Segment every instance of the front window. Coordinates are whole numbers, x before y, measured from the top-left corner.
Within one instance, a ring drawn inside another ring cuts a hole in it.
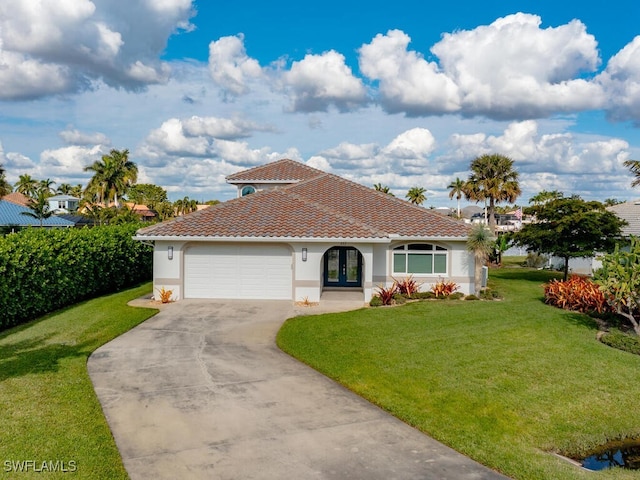
[[[415,274],[419,275],[440,274],[447,274],[447,249],[438,245],[426,244],[410,244],[404,245],[394,248],[393,253],[393,274]]]

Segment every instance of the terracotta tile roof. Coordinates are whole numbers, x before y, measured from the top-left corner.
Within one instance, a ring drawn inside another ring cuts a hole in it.
[[[227,182],[231,183],[276,182],[294,182],[312,178],[326,173],[290,159],[283,159],[268,164],[256,167],[233,174],[226,177]]]
[[[219,237],[242,238],[311,238],[380,239],[392,236],[442,238],[463,238],[467,236],[469,227],[461,221],[443,216],[435,212],[331,174],[302,165],[299,176],[307,175],[306,179],[300,178],[298,183],[275,189],[261,191],[212,206],[207,209],[139,230],[138,235],[142,237]],[[249,170],[252,178],[257,179],[255,172],[263,167],[261,175],[273,179],[283,179],[280,173],[289,171],[289,180],[294,180],[291,159]]]
[[[29,206],[29,199],[30,198],[19,192],[12,192],[2,197],[2,200],[18,205],[25,206]]]

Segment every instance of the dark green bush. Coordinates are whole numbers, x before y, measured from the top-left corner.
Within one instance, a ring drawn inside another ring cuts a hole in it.
[[[469,300],[471,301],[476,300],[480,300],[476,295],[472,294],[465,296],[465,300]]]
[[[370,301],[369,304],[371,307],[378,307],[383,305],[383,303],[380,297],[378,296],[373,296]]]
[[[500,294],[494,290],[493,290],[489,288],[484,288],[480,293],[480,298],[484,300],[494,300],[502,298]]]
[[[640,338],[635,335],[628,334],[616,329],[611,330],[600,337],[600,341],[605,344],[614,348],[637,355],[640,355]]]
[[[417,292],[411,295],[412,300],[413,299],[431,299],[435,298],[435,294],[434,293],[430,291],[425,291],[427,292]]]
[[[451,294],[442,298],[446,300],[457,300],[461,299],[465,297],[465,294],[461,292],[455,292]]]
[[[396,304],[402,304],[406,303],[407,299],[406,297],[399,293],[397,293],[393,295],[393,298]]]
[[[132,239],[139,224],[122,225],[77,229],[51,229],[31,228],[0,238],[0,330],[16,325],[85,299],[116,291],[150,279],[152,272],[152,248]]]

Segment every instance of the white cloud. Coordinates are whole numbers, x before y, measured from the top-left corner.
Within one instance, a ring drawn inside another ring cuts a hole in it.
[[[109,85],[134,89],[152,83],[165,82],[168,76],[168,66],[159,60],[168,38],[179,29],[188,29],[193,10],[190,0],[165,0],[158,5],[150,0],[134,0],[124,3],[118,0],[61,0],[54,2],[41,2],[17,0],[4,0],[0,4],[0,82],[5,86],[0,93],[0,99],[34,98],[59,93],[67,93],[89,88],[94,81],[100,80]]]
[[[613,57],[609,61],[605,70],[598,78],[599,82],[608,93],[608,113],[614,120],[634,120],[636,124],[640,124],[640,35],[636,37]]]
[[[539,16],[519,13],[501,18],[489,25],[470,30],[444,34],[442,40],[432,47],[431,51],[437,56],[444,71],[458,86],[461,92],[461,105],[465,113],[479,113],[494,117],[517,118],[545,116],[553,112],[582,110],[600,107],[604,102],[604,96],[598,85],[576,77],[585,72],[593,72],[599,64],[596,38],[586,32],[586,27],[579,20],[574,20],[565,25],[540,29],[541,20]]]
[[[186,136],[183,127],[181,120],[173,118],[162,123],[160,127],[151,131],[139,149],[138,154],[150,159],[157,159],[164,158],[168,156],[206,156],[211,153],[211,143],[209,139],[201,136]]]
[[[236,36],[221,37],[219,40],[211,42],[209,46],[209,67],[212,80],[230,94],[235,96],[248,93],[250,89],[248,83],[253,80],[262,78],[264,74],[258,62],[254,59],[247,56],[244,44],[244,36],[240,34]]]
[[[79,146],[74,145],[56,149],[48,149],[42,152],[40,156],[40,161],[31,174],[35,178],[43,179],[46,178],[53,180],[58,184],[63,183],[86,183],[92,173],[83,171],[85,167],[100,159],[102,155],[106,154],[106,149],[99,145],[91,147]]]
[[[400,30],[391,30],[385,35],[378,34],[370,44],[363,45],[360,49],[360,68],[364,75],[373,80],[379,80],[380,103],[390,112],[404,112],[412,115],[454,112],[460,109],[460,97],[458,88],[452,80],[440,71],[436,63],[426,61],[420,53],[406,50],[411,38]]]
[[[193,116],[190,118],[182,120],[183,129],[186,135],[191,136],[205,136],[220,139],[230,140],[244,138],[250,136],[252,131],[260,130],[261,131],[269,131],[273,129],[259,125],[253,122],[239,119],[232,119],[213,117],[207,117]]]
[[[345,57],[341,54],[332,50],[319,55],[306,55],[303,60],[293,63],[290,70],[282,74],[282,82],[285,89],[289,91],[292,99],[292,111],[312,112],[317,111],[325,111],[332,104],[342,111],[351,110],[366,103],[366,91],[361,80],[355,77],[350,69],[345,63]]]
[[[107,136],[100,132],[90,133],[81,132],[77,129],[67,129],[59,133],[60,138],[68,145],[110,145],[110,142]]]

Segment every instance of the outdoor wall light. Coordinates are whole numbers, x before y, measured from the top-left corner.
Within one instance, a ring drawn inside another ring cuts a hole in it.
[[[174,249],[173,246],[169,246],[168,249],[168,259],[171,260],[173,259],[173,253]]]
[[[302,248],[302,261],[305,262],[307,261],[307,254],[308,252],[306,247]]]

